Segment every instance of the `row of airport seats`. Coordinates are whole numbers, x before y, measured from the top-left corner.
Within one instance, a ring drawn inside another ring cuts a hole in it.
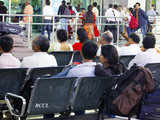
[[[48,53],[54,55],[57,61],[58,66],[63,66],[71,64],[75,62],[79,62],[80,63],[82,62],[82,58],[80,53],[79,51],[73,52],[74,51],[67,52],[61,51],[63,52],[56,52]],[[130,61],[136,56],[132,55],[129,55],[131,56],[120,56],[120,62],[123,63],[126,68],[127,68]],[[95,60],[97,62],[99,62],[99,57],[96,57]]]
[[[34,115],[61,113],[68,111],[72,112],[84,110],[90,110],[94,109],[94,110],[98,109],[99,103],[100,103],[100,99],[105,89],[111,88],[114,81],[114,77],[107,77],[103,78],[99,77],[91,78],[49,78],[49,76],[55,75],[60,72],[64,69],[63,65],[62,67],[55,67],[39,68],[29,69],[25,68],[9,69],[0,69],[0,79],[1,77],[0,84],[0,109],[1,113],[4,110],[9,109],[12,115],[21,118],[26,118],[27,116]],[[156,86],[160,88],[160,64],[149,64],[145,66],[150,69],[156,82]],[[79,80],[80,84],[75,90],[74,85],[76,80]],[[72,96],[73,91],[75,91],[75,95],[73,99]],[[95,118],[95,116],[91,118],[86,119],[88,120]],[[5,103],[9,106],[7,108]],[[56,119],[62,119],[61,117]],[[78,116],[73,116],[76,117]]]
[[[7,104],[9,110],[12,115],[18,118],[23,118],[23,119],[31,115],[40,115],[58,113],[68,112],[68,111],[72,112],[84,110],[94,110],[98,109],[100,103],[100,99],[102,96],[104,92],[104,90],[111,87],[114,81],[114,77],[102,77],[80,78],[52,78],[48,76],[53,75],[54,75],[60,72],[63,68],[64,67],[52,67],[48,68],[36,68],[29,70],[31,69],[28,70],[24,68],[10,69],[1,69],[0,72],[1,79],[0,84],[0,91],[4,91],[1,94],[1,100],[5,100]],[[30,84],[30,88],[29,88],[23,85],[28,82],[31,83],[31,80],[33,84]],[[78,79],[79,83],[75,90],[75,83]],[[26,91],[31,92],[26,95],[27,94],[23,92]],[[2,106],[1,111],[5,110]],[[73,93],[75,93],[74,95],[73,97]],[[42,76],[44,77],[39,77]]]
[[[10,69],[0,69],[0,90],[1,100],[5,100],[9,109],[11,114],[19,118],[25,118],[31,115],[57,114],[58,113],[72,112],[86,110],[97,110],[100,104],[102,95],[103,95],[105,89],[110,89],[115,81],[115,76],[111,77],[100,77],[78,78],[53,78],[48,76],[55,75],[63,70],[64,67],[48,67],[46,68],[40,68],[28,69],[24,68]],[[150,69],[153,74],[153,78],[155,79],[157,87],[160,87],[160,64],[159,63],[155,64],[149,64],[145,66]],[[23,85],[28,82],[34,84],[30,84],[30,88]],[[79,83],[75,90],[75,83],[78,79]],[[28,91],[29,93],[27,95],[22,91]],[[4,105],[0,109],[2,112],[4,109]],[[73,116],[73,120],[77,120],[74,118],[78,116]],[[63,118],[56,118],[61,120]],[[73,90],[75,94],[73,95]],[[92,118],[88,118],[87,120]]]

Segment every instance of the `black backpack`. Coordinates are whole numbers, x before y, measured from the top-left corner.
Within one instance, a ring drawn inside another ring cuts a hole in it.
[[[127,71],[119,77],[118,76],[116,82],[114,83],[112,88],[108,90],[106,90],[103,97],[102,98],[102,102],[100,106],[100,110],[99,114],[103,114],[104,112],[110,114],[118,115],[122,116],[131,117],[132,115],[136,115],[139,114],[140,107],[141,101],[143,97],[145,94],[153,91],[155,86],[154,85],[154,81],[152,77],[151,73],[148,69],[134,65],[131,69]]]

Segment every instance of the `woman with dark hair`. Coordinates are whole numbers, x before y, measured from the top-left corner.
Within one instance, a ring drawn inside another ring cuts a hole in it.
[[[82,46],[84,42],[89,40],[88,35],[85,29],[83,28],[79,28],[77,31],[77,38],[79,41],[80,42],[76,43],[72,46],[74,51],[81,51],[82,47]]]
[[[57,31],[57,36],[58,42],[55,46],[54,50],[57,51],[73,51],[73,49],[71,45],[67,42],[68,38],[66,30],[61,29]]]
[[[103,47],[102,45],[101,57],[100,55],[100,60],[103,65],[96,65],[95,70],[95,75],[98,76],[107,76],[114,75],[118,75],[124,72],[125,70],[124,66],[121,64],[120,64],[119,60],[119,56],[116,48],[112,45],[104,45]]]
[[[92,7],[90,4],[88,7],[88,11],[85,13],[84,18],[84,29],[87,31],[89,39],[91,40],[95,38],[94,31],[94,25],[96,21],[96,17],[92,11]]]

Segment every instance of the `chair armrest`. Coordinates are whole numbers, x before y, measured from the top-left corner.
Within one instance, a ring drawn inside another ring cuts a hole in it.
[[[6,93],[5,98],[5,100],[11,114],[12,115],[18,117],[22,117],[24,115],[26,107],[26,99],[25,99],[21,96],[19,96],[15,94],[10,93]],[[17,113],[16,109],[13,107],[11,103],[13,101],[10,101],[9,97],[15,98],[21,100],[22,101],[22,105],[21,112],[19,113]]]

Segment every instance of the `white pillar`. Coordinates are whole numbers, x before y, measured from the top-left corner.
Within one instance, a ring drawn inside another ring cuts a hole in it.
[[[11,12],[11,4],[12,4],[11,0],[9,0],[9,8],[8,13],[10,16]],[[11,22],[11,18],[9,16],[9,24]]]

